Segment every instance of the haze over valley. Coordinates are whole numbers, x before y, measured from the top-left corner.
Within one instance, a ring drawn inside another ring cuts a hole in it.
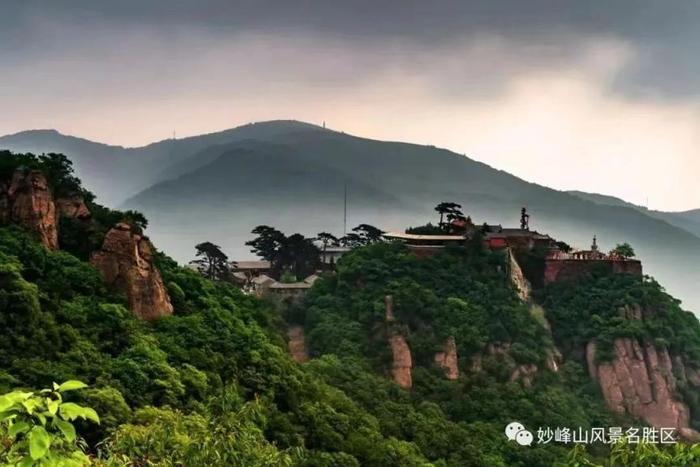
[[[0,138],[0,147],[19,152],[65,152],[74,162],[77,174],[102,202],[112,206],[142,211],[149,220],[148,234],[162,250],[184,264],[194,257],[194,245],[206,240],[220,245],[233,259],[249,259],[252,255],[244,243],[252,238],[251,229],[264,223],[288,232],[299,232],[311,236],[324,230],[342,235],[344,227],[344,199],[347,192],[347,230],[361,223],[373,224],[385,230],[396,230],[437,220],[433,207],[441,201],[457,201],[476,222],[516,226],[521,206],[528,206],[532,228],[587,249],[595,234],[604,251],[622,242],[632,243],[647,272],[656,278],[690,310],[700,310],[700,298],[694,288],[700,280],[700,226],[697,212],[670,213],[647,210],[614,198],[577,192],[567,193],[534,184],[465,156],[431,146],[371,140],[296,121],[273,121],[246,125],[221,132],[189,138],[166,140],[135,149],[110,146],[46,130],[29,131]]]

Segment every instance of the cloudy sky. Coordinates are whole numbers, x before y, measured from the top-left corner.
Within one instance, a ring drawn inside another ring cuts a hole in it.
[[[688,0],[654,1],[534,0],[430,1],[386,0],[251,1],[121,0],[117,2],[2,0],[0,14],[0,135],[35,128],[48,128],[102,142],[134,147],[169,137],[175,131],[178,137],[210,132],[253,121],[281,118],[304,120],[362,136],[443,146],[535,182],[561,189],[578,189],[612,194],[656,209],[677,210],[700,208],[700,59],[700,2]]]

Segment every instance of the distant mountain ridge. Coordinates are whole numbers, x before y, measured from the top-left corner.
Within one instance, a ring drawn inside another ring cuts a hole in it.
[[[253,123],[222,131],[178,139],[167,139],[140,147],[129,148],[93,142],[82,138],[62,134],[55,130],[30,130],[0,137],[0,148],[18,152],[46,153],[53,152],[60,152],[70,156],[75,165],[77,175],[85,181],[86,187],[98,194],[102,202],[108,205],[118,205],[130,196],[158,182],[171,178],[171,174],[180,174],[176,171],[168,173],[168,168],[211,146],[219,145],[247,139],[267,139],[279,134],[320,127],[305,123],[293,121],[275,121],[257,124]]]
[[[442,200],[462,203],[464,212],[477,221],[517,226],[522,205],[531,212],[533,228],[573,242],[577,247],[586,248],[596,234],[603,249],[609,249],[619,242],[631,242],[644,262],[646,272],[658,277],[689,308],[700,312],[700,299],[695,288],[700,279],[700,239],[692,230],[694,212],[667,219],[623,202],[615,203],[551,189],[532,183],[450,151],[429,146],[366,139],[294,121],[276,121],[248,125],[208,135],[159,142],[140,148],[112,147],[63,137],[62,145],[32,140],[31,133],[0,138],[0,146],[17,151],[37,150],[65,152],[74,160],[78,175],[94,183],[88,186],[110,204],[142,210],[152,222],[148,233],[168,254],[183,262],[192,258],[194,244],[210,240],[222,246],[233,259],[244,259],[250,255],[244,241],[251,239],[250,230],[258,224],[268,224],[290,233],[296,231],[311,235],[324,230],[338,234],[360,223],[370,223],[390,231],[437,220],[433,207]]]
[[[681,228],[699,237],[700,237],[700,209],[677,212],[670,212],[651,210],[645,207],[634,204],[613,196],[598,194],[572,190],[568,193],[589,201],[604,205],[628,207],[639,211],[645,214],[665,221],[671,224]]]

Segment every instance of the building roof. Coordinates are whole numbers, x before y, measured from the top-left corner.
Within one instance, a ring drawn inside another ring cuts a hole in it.
[[[463,235],[422,235],[410,234],[399,232],[387,232],[383,234],[384,237],[391,238],[407,240],[423,240],[446,241],[463,241],[467,238]]]
[[[548,235],[541,234],[536,231],[527,230],[516,228],[504,228],[499,231],[495,232],[487,232],[486,235],[487,238],[496,237],[529,237],[534,239],[547,240],[552,238]]]
[[[232,261],[232,268],[235,270],[245,270],[266,269],[270,269],[272,264],[268,261]]]
[[[247,281],[247,277],[244,273],[240,272],[234,272],[232,275],[235,279],[243,281]]]
[[[252,283],[258,285],[262,285],[271,282],[276,282],[275,280],[268,276],[264,274],[262,274],[250,280]]]
[[[306,282],[283,283],[279,282],[275,282],[269,286],[270,289],[274,289],[278,290],[283,289],[306,289],[311,288],[311,284]]]
[[[352,249],[349,247],[345,247],[341,246],[337,247],[333,247],[329,246],[325,250],[321,250],[322,253],[344,253],[349,251]]]
[[[313,285],[315,282],[315,281],[319,279],[319,277],[317,274],[313,274],[305,278],[303,282]]]

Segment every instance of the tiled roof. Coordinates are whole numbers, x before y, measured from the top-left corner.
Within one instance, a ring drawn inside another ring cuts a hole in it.
[[[392,238],[410,240],[424,240],[447,241],[461,241],[465,240],[465,235],[422,235],[410,234],[398,232],[387,232],[382,235],[387,238]]]
[[[270,269],[272,264],[268,261],[232,261],[232,268],[236,270],[262,269]]]

